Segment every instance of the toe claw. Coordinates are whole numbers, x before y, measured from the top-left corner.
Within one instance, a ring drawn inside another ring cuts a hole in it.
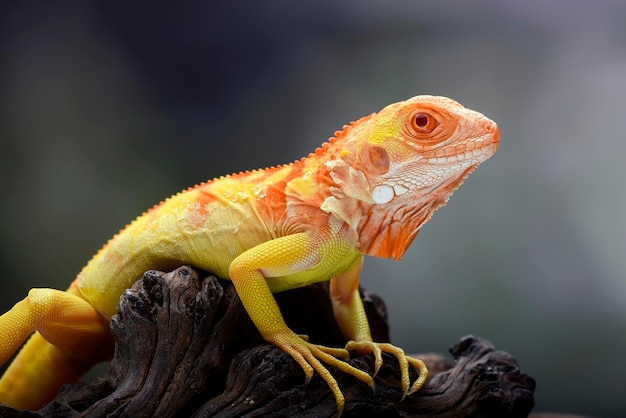
[[[412,394],[422,388],[426,381],[428,377],[428,371],[427,367],[424,362],[420,359],[411,357],[407,357],[407,359],[414,368],[418,370],[419,374],[418,378],[414,382],[410,389],[409,389],[407,394]]]
[[[350,341],[345,345],[346,350],[355,350],[361,354],[372,353],[375,359],[374,366],[374,373],[372,377],[376,376],[382,364],[382,352],[389,353],[397,358],[401,371],[401,385],[403,393],[402,399],[420,389],[424,384],[428,376],[428,371],[423,361],[406,355],[402,349],[391,344],[387,343],[377,343],[370,341]],[[419,375],[415,382],[411,385],[409,375],[409,364],[419,371]]]

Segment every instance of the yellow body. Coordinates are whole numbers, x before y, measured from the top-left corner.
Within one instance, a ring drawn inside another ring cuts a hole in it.
[[[341,411],[345,401],[336,381],[322,363],[327,363],[371,385],[372,377],[342,361],[350,350],[375,353],[376,369],[382,364],[382,352],[394,353],[402,367],[402,385],[405,395],[422,387],[428,374],[423,362],[404,355],[403,351],[391,344],[373,343],[357,287],[364,254],[400,259],[422,225],[476,167],[495,152],[499,139],[498,127],[486,117],[444,97],[420,96],[386,107],[382,111],[351,124],[308,157],[288,165],[232,175],[204,183],[176,195],[149,210],[111,239],[86,265],[66,292],[37,288],[0,318],[0,364],[4,363],[33,334],[0,381],[0,401],[16,408],[37,408],[54,397],[61,384],[74,380],[112,352],[108,323],[123,292],[148,269],[169,270],[186,263],[232,280],[245,308],[264,338],[292,356],[302,367],[308,381],[316,370],[327,382]],[[336,318],[348,342],[345,348],[330,348],[309,343],[286,326],[272,293],[331,279],[331,297]],[[410,386],[408,374],[409,363],[419,369],[419,378]]]

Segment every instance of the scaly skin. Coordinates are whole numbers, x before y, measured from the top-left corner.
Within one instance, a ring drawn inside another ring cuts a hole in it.
[[[364,254],[400,260],[423,224],[449,197],[473,169],[496,152],[500,134],[495,122],[444,97],[420,96],[391,105],[344,128],[314,153],[292,164],[221,177],[179,193],[144,213],[109,241],[80,272],[67,291],[32,289],[27,297],[0,318],[0,365],[7,361],[31,333],[35,332],[0,380],[0,401],[13,407],[35,409],[50,401],[62,383],[70,382],[111,354],[111,337],[108,324],[122,293],[148,269],[169,270],[186,263],[232,281],[246,310],[264,338],[291,355],[303,369],[307,383],[316,371],[329,384],[340,412],[346,401],[324,362],[373,385],[372,377],[345,362],[349,350],[374,354],[377,371],[382,363],[382,351],[396,355],[402,367],[402,387],[405,395],[419,389],[428,377],[425,365],[393,345],[373,342],[357,287]],[[308,285],[330,279],[330,295],[338,324],[349,342],[344,349],[314,345],[288,328],[271,293]],[[408,371],[409,364],[419,369],[419,378],[411,386]]]

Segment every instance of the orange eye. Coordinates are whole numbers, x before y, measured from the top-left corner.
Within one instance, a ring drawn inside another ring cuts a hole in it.
[[[412,116],[411,121],[412,128],[419,133],[429,133],[433,131],[437,127],[438,123],[436,119],[430,115],[425,113],[417,113]]]

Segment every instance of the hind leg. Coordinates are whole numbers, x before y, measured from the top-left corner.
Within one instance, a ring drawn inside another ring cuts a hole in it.
[[[16,304],[6,313],[0,316],[0,365],[4,364],[20,347],[30,334],[37,332],[24,347],[0,380],[0,402],[19,408],[36,408],[55,394],[61,384],[73,381],[103,357],[106,350],[110,350],[110,333],[108,324],[88,302],[72,293],[51,289],[32,289],[26,298]]]

